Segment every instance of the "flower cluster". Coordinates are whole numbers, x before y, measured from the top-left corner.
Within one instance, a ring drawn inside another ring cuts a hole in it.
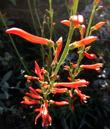
[[[94,60],[98,57],[93,53],[89,53],[90,46],[93,42],[97,40],[99,38],[96,36],[90,36],[92,35],[85,36],[86,31],[86,27],[84,24],[84,17],[81,15],[74,15],[69,18],[69,20],[65,20],[61,21],[62,24],[71,28],[75,28],[71,30],[79,29],[79,30],[81,37],[79,41],[70,41],[69,45],[67,47],[67,52],[74,49],[77,49],[79,55],[79,59],[76,63],[72,62],[68,65],[65,65],[63,68],[69,72],[68,82],[59,82],[58,71],[60,70],[58,69],[62,64],[62,60],[63,60],[67,57],[66,52],[66,50],[65,50],[64,54],[61,54],[63,42],[63,38],[61,37],[55,42],[49,39],[33,35],[23,30],[18,28],[15,28],[7,29],[5,33],[12,34],[19,36],[32,43],[46,45],[46,47],[52,50],[53,51],[53,55],[49,55],[54,60],[52,60],[50,65],[45,67],[40,68],[40,67],[36,61],[35,62],[34,72],[35,76],[27,75],[25,75],[25,79],[26,78],[28,82],[35,81],[37,81],[39,85],[35,88],[32,86],[29,87],[29,90],[25,95],[22,102],[20,103],[27,105],[34,105],[35,107],[34,112],[38,114],[37,115],[35,119],[35,123],[36,125],[39,118],[40,116],[42,119],[42,126],[45,127],[50,126],[52,123],[52,118],[49,109],[51,105],[62,106],[66,106],[70,105],[70,100],[74,99],[74,95],[77,95],[82,103],[87,102],[87,99],[91,97],[81,92],[81,87],[86,87],[90,84],[87,80],[83,79],[76,79],[77,75],[79,74],[81,70],[85,69],[89,69],[99,71],[103,65],[102,63],[88,64],[81,64],[81,59],[84,57],[91,60]],[[63,100],[57,100],[57,101],[52,99],[51,96],[53,96],[57,94],[66,94],[67,98]],[[105,23],[106,22],[100,22],[95,25],[91,27],[90,31],[92,32],[102,27]]]

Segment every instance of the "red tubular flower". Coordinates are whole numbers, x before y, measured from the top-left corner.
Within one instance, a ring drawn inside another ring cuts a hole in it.
[[[23,98],[24,99],[21,103],[29,105],[35,104],[39,104],[41,102],[35,99],[41,99],[42,97],[38,94],[34,88],[30,87],[29,88],[29,92],[26,93],[26,95],[28,95]]]
[[[30,86],[29,89],[31,93],[37,94],[36,89],[34,89],[34,88]]]
[[[35,112],[39,112],[40,113],[36,116],[35,120],[35,124],[37,124],[37,121],[39,117],[42,117],[42,127],[47,127],[51,125],[52,121],[52,119],[48,112],[48,102],[46,101],[45,100],[44,105],[43,103],[39,109],[35,109]]]
[[[90,54],[85,51],[83,53],[85,57],[87,57],[89,59],[96,59],[98,57],[94,54]]]
[[[63,20],[60,22],[64,25],[69,27],[71,23],[70,22],[69,20]]]
[[[81,79],[83,80],[78,80],[74,82],[66,82],[56,83],[52,84],[56,87],[61,87],[72,88],[76,88],[84,86],[86,86],[90,83],[88,81]]]
[[[93,26],[92,27],[91,29],[94,30],[98,30],[99,29],[104,25],[105,25],[106,22],[99,22]]]
[[[70,21],[73,23],[74,27],[79,27],[81,23],[82,24],[84,21],[84,17],[81,15],[74,15],[70,17]]]
[[[42,44],[47,45],[50,41],[51,43],[51,41],[45,38],[44,38],[37,36],[31,34],[21,29],[17,28],[10,28],[12,29],[8,29],[7,28],[6,33],[11,34],[13,34],[21,37],[28,41],[33,43],[36,44]]]
[[[72,23],[74,27],[78,28],[84,21],[84,17],[81,15],[75,15],[71,16],[69,20],[62,20],[61,22],[63,25],[70,26],[71,24]]]
[[[50,103],[58,106],[64,106],[69,104],[69,102],[65,101],[56,101],[50,100]]]
[[[61,36],[57,41],[57,43],[56,41],[57,46],[54,59],[53,60],[52,65],[55,64],[59,56],[62,49],[62,41],[63,43],[62,38]]]
[[[39,78],[34,76],[25,75],[24,77],[26,78],[28,82],[32,81],[33,80],[39,80]]]
[[[25,100],[21,101],[22,104],[31,105],[35,105],[40,103],[40,101],[38,100],[33,100],[26,96],[23,98]]]
[[[101,63],[95,63],[97,64],[87,65],[82,65],[79,67],[86,69],[90,69],[94,70],[99,71],[102,66],[103,68],[103,64]]]
[[[80,90],[78,88],[76,89],[75,90],[75,91],[80,98],[81,103],[82,102],[85,102],[86,103],[88,98],[89,98],[91,97],[84,94],[82,94]]]
[[[68,89],[66,88],[52,88],[51,92],[54,94],[61,93],[66,93]]]
[[[36,89],[35,88],[36,92],[41,93],[42,92],[41,89]]]
[[[70,49],[75,48],[77,48],[88,45],[97,40],[97,37],[95,36],[90,36],[88,37],[87,37],[83,39],[82,39],[79,41],[73,42],[75,43],[70,44]]]
[[[42,97],[38,94],[28,93],[27,91],[26,95],[33,98],[34,99],[41,99]]]
[[[64,66],[64,70],[70,71],[68,70],[70,70],[70,66],[66,65]]]
[[[82,26],[81,24],[80,35],[81,33],[81,37],[82,39],[84,35],[86,30],[86,26],[83,24]]]
[[[35,72],[38,76],[40,80],[43,80],[43,76],[42,75],[41,70],[37,62],[35,60]]]

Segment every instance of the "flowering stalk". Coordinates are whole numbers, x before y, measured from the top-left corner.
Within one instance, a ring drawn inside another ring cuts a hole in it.
[[[37,113],[35,120],[36,125],[38,120],[41,116],[42,120],[42,127],[47,127],[51,125],[52,123],[52,119],[51,114],[48,109],[52,106],[66,106],[71,107],[73,110],[74,108],[73,102],[76,101],[76,95],[78,96],[81,102],[82,103],[87,102],[87,99],[91,97],[87,95],[86,95],[81,91],[82,87],[86,87],[90,84],[87,80],[83,79],[76,79],[77,75],[84,69],[89,69],[99,71],[103,65],[102,63],[88,64],[81,64],[83,57],[85,57],[91,60],[92,58],[92,60],[97,58],[95,54],[91,53],[90,55],[87,50],[91,49],[85,46],[90,45],[90,44],[97,40],[97,36],[91,36],[91,25],[93,18],[94,13],[96,9],[98,3],[97,2],[99,1],[94,0],[93,4],[93,8],[91,16],[91,19],[87,28],[87,33],[86,31],[86,27],[84,24],[84,17],[81,15],[76,15],[79,0],[74,0],[73,4],[74,3],[69,20],[65,20],[61,21],[61,23],[69,27],[69,31],[68,36],[65,47],[61,55],[63,40],[61,36],[55,43],[51,40],[52,38],[53,27],[51,26],[53,21],[53,19],[52,0],[49,0],[50,10],[49,9],[50,17],[50,39],[44,38],[30,34],[27,32],[23,30],[18,28],[14,28],[6,30],[6,33],[11,34],[17,35],[35,44],[39,44],[44,45],[49,48],[47,53],[49,58],[46,62],[46,66],[45,64],[44,67],[40,67],[38,63],[35,61],[34,71],[34,75],[33,76],[27,75],[25,75],[25,79],[26,78],[28,82],[35,81],[38,85],[34,88],[31,86],[29,86],[29,91],[26,92],[22,102],[20,103],[24,104],[31,105],[35,106],[34,112]],[[64,62],[68,54],[71,49],[78,49],[79,58],[78,59],[76,63],[74,65],[71,61],[69,65],[64,66],[64,69],[68,71],[69,76],[67,77],[68,81],[69,82],[61,82],[58,74],[60,67]],[[76,41],[72,43],[72,37],[75,29],[78,29],[81,35],[80,41]],[[98,29],[103,25],[101,22],[100,24],[96,24],[93,28]],[[54,97],[52,97],[58,95],[65,95],[65,97],[60,99]],[[52,47],[54,52],[52,54]],[[86,32],[86,37],[84,37],[84,36]],[[53,100],[56,99],[58,100]]]
[[[68,36],[66,43],[66,45],[61,56],[59,61],[58,62],[55,70],[54,73],[55,74],[57,75],[58,71],[59,71],[60,67],[63,63],[67,56],[69,51],[69,45],[71,41],[74,30],[73,25],[72,27],[72,22],[70,25]],[[74,3],[72,11],[71,10],[71,15],[75,15],[77,11],[79,0],[74,0]]]
[[[91,32],[90,30],[91,26],[95,13],[97,6],[97,5],[100,3],[95,1],[97,0],[94,0],[93,3],[93,8],[90,16],[88,25],[85,37],[90,36]],[[80,50],[79,57],[77,63],[77,67],[74,72],[74,76],[72,77],[74,80],[75,77],[75,75],[78,71],[79,73],[81,69],[79,69],[80,65],[81,62],[84,56],[83,55],[84,49],[85,51],[85,46],[83,46]]]

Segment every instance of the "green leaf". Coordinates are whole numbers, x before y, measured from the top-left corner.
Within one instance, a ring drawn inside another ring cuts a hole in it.
[[[3,78],[0,83],[3,83],[8,81],[12,75],[12,71],[11,70],[7,72],[3,77]]]

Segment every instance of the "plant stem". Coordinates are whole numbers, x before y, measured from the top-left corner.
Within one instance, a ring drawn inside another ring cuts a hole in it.
[[[64,49],[60,59],[58,63],[57,64],[55,71],[55,74],[57,74],[59,70],[61,65],[62,65],[68,54],[69,50],[69,45],[71,41],[74,29],[72,25],[71,26],[69,30],[67,41]]]
[[[41,34],[43,37],[42,31],[42,27],[43,29],[40,19],[38,12],[38,10],[36,6],[36,0],[33,0],[33,5],[35,13],[39,26],[41,30]]]
[[[91,30],[90,30],[92,23],[95,13],[97,5],[95,4],[93,4],[93,8],[90,16],[88,25],[86,33],[86,36],[85,37],[92,35],[91,34]],[[84,56],[83,57],[83,53],[85,49],[85,47],[82,47],[80,50],[79,57],[77,63],[77,68],[76,66],[73,76],[74,74],[74,77],[71,78],[74,80],[75,76],[75,73],[79,72],[80,64]],[[94,3],[94,2],[93,1],[93,3]],[[80,71],[81,71],[81,70],[80,69]]]
[[[86,36],[85,37],[89,36],[89,34],[92,23],[95,13],[97,5],[95,4],[93,7],[89,20],[88,27],[87,26]]]
[[[25,63],[24,62],[23,56],[22,58],[17,48],[13,39],[9,33],[9,37],[11,41],[12,45],[13,46],[16,53],[19,59],[25,70],[29,75],[30,73]],[[0,16],[3,23],[6,29],[8,28],[6,23],[1,12],[0,11]]]
[[[38,34],[36,27],[36,25],[33,13],[31,4],[30,0],[26,1],[28,2],[28,5],[31,16],[33,24],[33,26],[35,30],[36,34]]]
[[[53,13],[52,4],[52,0],[47,1],[49,2],[49,9],[48,13],[49,13],[50,22],[48,23],[50,28],[49,31],[50,29],[50,41],[52,39],[53,27]],[[50,72],[51,67],[49,66],[51,66],[52,58],[52,47],[49,46],[49,51],[48,55],[49,59],[49,64],[48,69]]]
[[[60,67],[64,62],[68,54],[69,50],[69,45],[71,41],[74,30],[73,26],[71,23],[69,30],[68,36],[65,47],[62,54],[60,59],[58,63],[57,64],[55,71],[54,75],[55,74],[57,74],[60,68]],[[78,7],[79,0],[74,0],[73,7],[71,11],[71,15],[75,15],[77,11]]]
[[[50,22],[50,39],[52,39],[53,27],[53,13],[52,4],[52,0],[49,0],[49,10]]]
[[[74,0],[73,5],[71,11],[71,15],[75,15],[77,12],[79,1],[80,0]]]

